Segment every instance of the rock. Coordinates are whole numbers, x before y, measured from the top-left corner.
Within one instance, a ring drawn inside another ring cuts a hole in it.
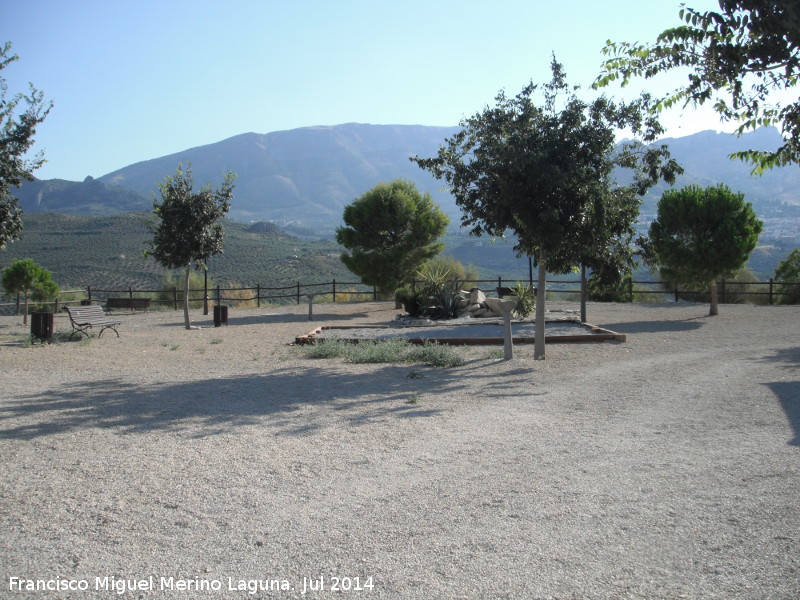
[[[503,316],[500,306],[501,300],[498,298],[487,298],[485,301],[486,307],[494,314],[498,316]]]
[[[485,302],[486,298],[485,294],[478,288],[471,288],[469,295],[469,300],[470,304],[482,304]]]
[[[468,305],[466,310],[469,312],[473,313],[480,310],[485,307],[480,304],[477,303]]]

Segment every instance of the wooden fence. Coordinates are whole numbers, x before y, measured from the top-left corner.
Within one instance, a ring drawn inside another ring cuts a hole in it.
[[[221,287],[190,289],[190,300],[194,303],[203,302],[206,313],[209,301],[219,305],[227,303],[246,303],[260,308],[262,301],[282,304],[293,302],[299,304],[310,297],[327,296],[326,301],[336,302],[346,295],[348,300],[358,296],[362,301],[379,300],[379,293],[376,288],[365,286],[359,282],[338,282],[334,279],[329,282],[305,284],[299,283],[281,287],[270,287],[258,285],[254,287],[226,288]],[[85,289],[62,291],[54,302],[43,304],[57,312],[64,305],[86,303],[103,304],[110,297],[150,297],[152,305],[161,304],[177,310],[182,306],[183,290],[176,288],[170,290],[126,289],[106,289],[89,287]],[[794,287],[794,295],[800,294],[800,282],[778,282],[771,279],[767,282],[736,282],[721,280],[718,284],[719,300],[721,304],[733,300],[740,302],[743,297],[756,303],[773,304],[782,293],[781,289],[785,286]],[[615,296],[622,301],[664,301],[698,297],[699,292],[679,289],[657,281],[630,281],[626,290],[618,291]],[[578,301],[580,294],[580,280],[547,280],[547,296],[567,299],[573,297]],[[468,280],[463,282],[465,289],[477,287],[487,292],[495,292],[497,288],[513,286],[517,280],[499,278],[488,280]],[[18,295],[14,302],[0,303],[0,313],[19,312],[21,299]]]

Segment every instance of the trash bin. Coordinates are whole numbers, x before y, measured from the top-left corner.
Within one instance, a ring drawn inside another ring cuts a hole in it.
[[[217,327],[224,323],[227,327],[228,315],[228,306],[222,305],[215,305],[213,310],[213,314],[214,326]]]
[[[54,336],[54,313],[42,311],[35,311],[30,314],[31,320],[31,337],[38,339],[42,342],[52,340]]]

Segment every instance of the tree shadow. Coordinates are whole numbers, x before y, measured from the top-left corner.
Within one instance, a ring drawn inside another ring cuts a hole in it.
[[[314,313],[313,319],[309,321],[307,313],[290,313],[277,311],[273,312],[265,309],[264,314],[252,315],[238,315],[234,312],[229,312],[227,323],[220,326],[238,326],[295,323],[305,323],[312,329],[325,322],[342,321],[349,321],[369,318],[369,312],[356,312],[348,314],[324,313]],[[205,329],[214,327],[213,315],[204,315],[199,318],[193,316],[191,325]],[[157,326],[175,328],[182,328],[186,325],[181,319],[173,322],[161,323]]]
[[[778,399],[794,431],[795,437],[787,443],[791,445],[800,446],[800,381],[781,381],[777,382],[770,382],[766,384]]]
[[[333,416],[352,426],[359,426],[389,417],[406,418],[431,417],[441,411],[425,405],[424,397],[465,390],[463,373],[437,369],[421,379],[410,379],[408,375],[412,367],[408,365],[388,365],[367,375],[310,365],[302,370],[286,368],[259,375],[236,376],[175,383],[163,382],[148,384],[131,383],[114,378],[64,386],[47,391],[15,396],[0,404],[0,439],[32,439],[76,430],[107,429],[122,434],[134,434],[164,431],[202,438],[231,432],[241,428],[256,426],[267,435],[306,435],[329,424]],[[422,404],[409,403],[409,398],[415,394],[423,396]]]
[[[800,446],[800,381],[778,381],[765,383],[778,399],[796,435],[789,443],[791,445]],[[800,364],[800,347],[778,349],[771,355],[757,359],[763,362],[776,363],[781,369],[788,369],[796,372]]]
[[[704,325],[695,318],[682,320],[672,320],[642,321],[626,322],[601,325],[602,327],[607,328],[619,333],[629,334],[644,333],[679,332],[683,332],[696,330]]]

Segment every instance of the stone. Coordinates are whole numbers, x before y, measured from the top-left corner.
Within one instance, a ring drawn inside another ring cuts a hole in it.
[[[471,288],[469,295],[469,300],[470,304],[482,304],[485,302],[486,298],[485,294],[478,288]]]
[[[476,303],[468,305],[468,306],[466,310],[469,312],[473,313],[482,309],[484,307],[480,304]]]
[[[486,298],[485,301],[486,307],[494,314],[498,316],[504,316],[500,307],[502,301],[498,298]]]

